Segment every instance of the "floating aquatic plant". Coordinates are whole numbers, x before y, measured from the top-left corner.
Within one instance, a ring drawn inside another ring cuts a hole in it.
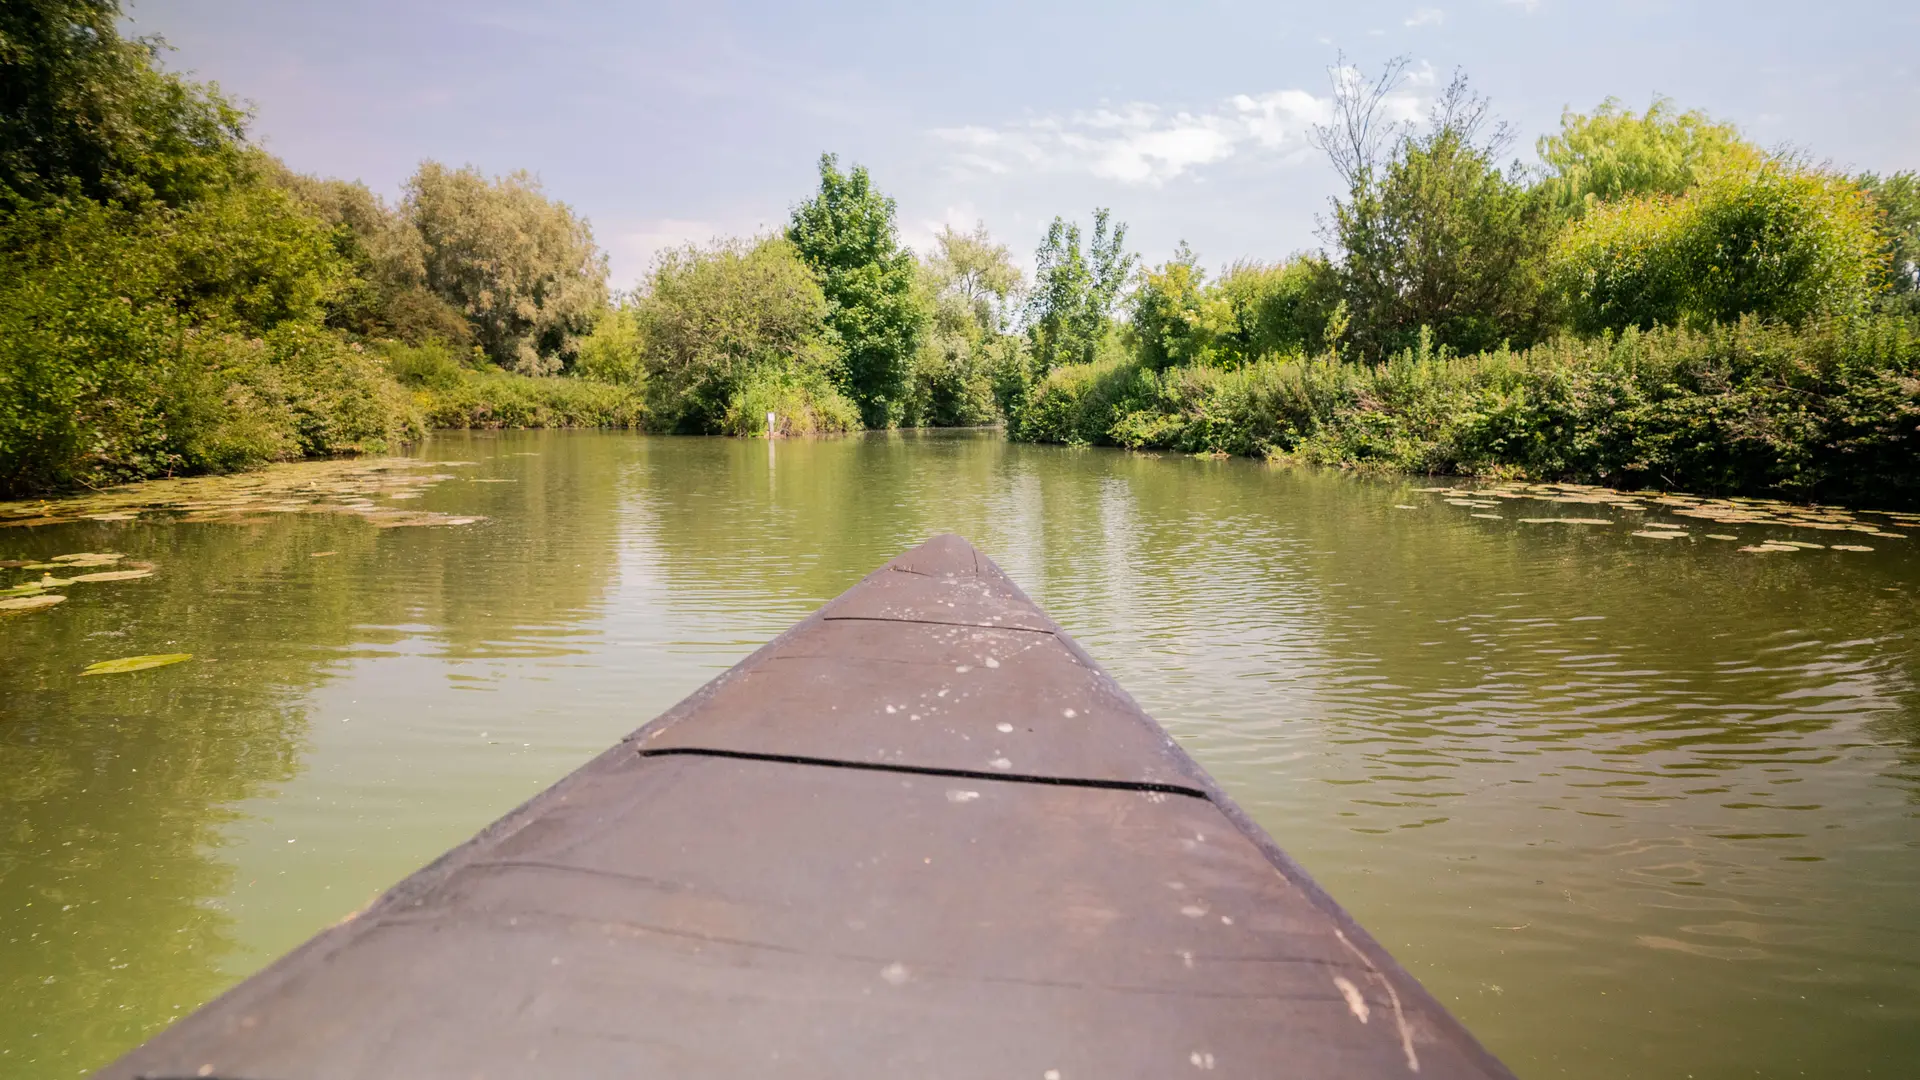
[[[471,524],[483,518],[407,509],[390,505],[393,500],[415,499],[436,483],[457,477],[439,469],[465,464],[389,458],[293,463],[244,474],[152,480],[69,498],[0,504],[0,527],[27,527],[83,521],[123,521],[156,515],[187,523],[261,524],[286,513],[327,513],[358,516],[380,527]],[[78,553],[66,559],[94,558],[96,553]]]
[[[174,653],[170,654],[153,654],[120,658],[91,664],[81,672],[81,676],[127,673],[176,664],[193,659],[192,653]]]
[[[0,614],[14,614],[43,609],[64,602],[66,597],[56,594],[41,594],[37,595],[18,596],[0,600]]]

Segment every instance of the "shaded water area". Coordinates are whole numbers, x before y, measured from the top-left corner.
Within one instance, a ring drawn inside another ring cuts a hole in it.
[[[902,549],[939,530],[964,533],[995,559],[1159,718],[1285,848],[1523,1077],[1914,1076],[1920,1058],[1920,528],[1699,511],[1649,500],[1549,502],[1518,492],[1453,499],[1424,480],[1382,480],[1234,462],[1012,445],[987,432],[777,443],[579,433],[440,435],[409,469],[326,463],[179,489],[177,513],[143,513],[144,488],[89,520],[0,527],[0,560],[30,563],[83,552],[124,557],[88,570],[152,563],[150,576],[59,586],[64,602],[0,618],[0,1076],[82,1075],[335,920],[638,726]],[[194,659],[130,674],[79,675],[100,660],[180,652]],[[14,566],[0,588],[61,573]]]

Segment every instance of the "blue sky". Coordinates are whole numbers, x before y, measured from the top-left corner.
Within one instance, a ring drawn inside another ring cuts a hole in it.
[[[639,279],[659,246],[774,228],[811,188],[820,151],[864,164],[898,204],[903,237],[921,246],[941,224],[979,221],[1026,258],[1051,218],[1109,205],[1130,227],[1134,247],[1155,262],[1185,238],[1210,266],[1318,246],[1314,225],[1333,189],[1330,171],[1303,138],[1327,98],[1327,69],[1340,49],[1366,69],[1400,53],[1414,60],[1408,109],[1459,66],[1523,135],[1515,153],[1532,162],[1532,139],[1555,126],[1563,106],[1586,110],[1610,94],[1642,106],[1657,92],[1734,122],[1765,146],[1791,145],[1847,169],[1920,168],[1920,4],[1835,0],[1821,3],[1525,0],[1414,0],[1404,3],[1120,3],[842,4],[415,1],[134,0],[132,27],[170,40],[169,64],[215,81],[257,109],[255,133],[297,170],[362,179],[391,197],[422,158],[539,174],[549,191],[590,217],[621,288]]]

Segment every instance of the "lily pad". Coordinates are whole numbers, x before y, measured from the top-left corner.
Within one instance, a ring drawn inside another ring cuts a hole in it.
[[[1831,550],[1854,552],[1872,552],[1874,548],[1862,545],[1840,544],[1831,545]]]
[[[1763,544],[1745,546],[1737,549],[1742,552],[1763,553],[1793,553],[1802,549],[1788,544],[1762,543]]]
[[[64,602],[65,597],[57,594],[42,594],[16,597],[0,600],[0,614],[12,614],[43,609]]]
[[[82,676],[100,675],[132,672],[171,665],[192,659],[193,654],[187,653],[153,654],[121,658],[93,663],[81,672]]]
[[[79,575],[70,580],[76,582],[101,582],[131,580],[149,576],[155,571],[151,568],[99,572]]]
[[[51,562],[72,566],[108,565],[122,560],[125,556],[118,553],[104,553],[82,552],[51,557]]]
[[[1705,534],[1706,539],[1722,541],[1734,541],[1739,540],[1737,536],[1726,534]]]
[[[1649,531],[1643,530],[1632,533],[1633,536],[1653,539],[1666,540],[1686,538],[1686,533],[1666,531]]]

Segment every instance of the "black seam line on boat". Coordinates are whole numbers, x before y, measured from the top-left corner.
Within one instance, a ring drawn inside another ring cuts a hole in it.
[[[1070,787],[1174,794],[1211,801],[1203,790],[1190,786],[1158,782],[1058,777],[1004,772],[904,765],[900,764],[692,747],[645,748],[636,752],[642,757],[699,756],[821,767]]]
[[[1053,635],[1055,630],[1012,625],[970,622],[958,622],[933,619],[918,619],[881,616],[854,616],[830,614],[822,617],[824,621],[864,621],[962,627],[974,629],[1003,630]]]

